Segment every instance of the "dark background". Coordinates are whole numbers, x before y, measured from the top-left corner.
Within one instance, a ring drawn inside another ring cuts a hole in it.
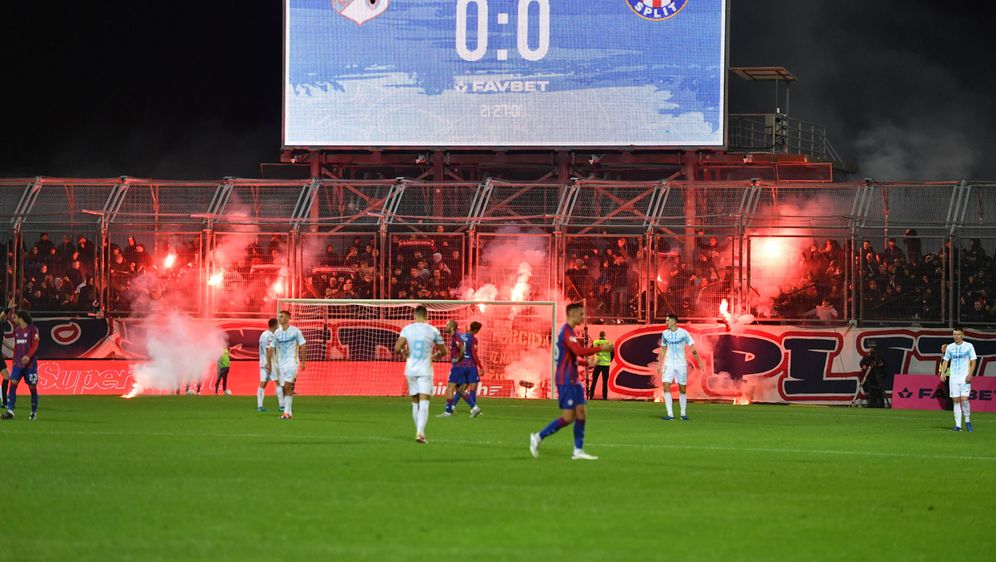
[[[0,59],[3,63],[0,176],[120,176],[203,179],[227,176],[259,177],[259,163],[279,160],[281,113],[282,6],[280,1],[219,1],[127,2],[111,0],[92,3],[7,2],[0,33]],[[731,0],[731,66],[784,65],[800,79],[792,89],[791,116],[828,127],[833,144],[860,174],[883,179],[996,179],[996,105],[993,100],[996,84],[991,14],[971,10],[982,3],[953,4],[919,1]],[[749,83],[731,76],[729,110],[734,113],[773,111],[775,91],[770,83]]]

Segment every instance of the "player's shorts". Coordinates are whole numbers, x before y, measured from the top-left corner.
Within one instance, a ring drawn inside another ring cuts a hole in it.
[[[956,379],[952,377],[949,380],[949,396],[952,398],[962,397],[969,398],[971,391],[971,383],[966,383],[964,378]]]
[[[662,382],[666,384],[671,384],[672,382],[676,382],[680,385],[687,385],[687,365],[671,365],[665,364],[664,371],[662,377]]]
[[[479,372],[476,366],[454,366],[451,371],[450,378],[450,382],[455,382],[455,384],[475,384],[480,382]]]
[[[282,385],[295,382],[298,371],[298,364],[293,364],[289,365],[281,365],[278,370],[278,382]]]
[[[260,367],[260,382],[274,381],[278,381],[278,375],[274,369],[271,373],[267,373],[265,367]]]
[[[30,385],[37,385],[38,381],[38,375],[36,367],[34,369],[19,367],[14,367],[11,372],[10,377],[10,381],[16,383],[20,381],[23,376],[26,383]]]
[[[432,396],[433,392],[433,375],[406,375],[410,396],[421,394]]]
[[[583,384],[575,383],[576,384],[557,385],[558,393],[558,400],[559,408],[563,410],[569,410],[586,404],[586,394]]]

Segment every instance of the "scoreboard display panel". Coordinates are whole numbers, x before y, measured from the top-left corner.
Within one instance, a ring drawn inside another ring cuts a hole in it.
[[[285,147],[492,147],[496,148],[533,147],[723,147],[725,140],[728,0],[285,0],[283,143]]]

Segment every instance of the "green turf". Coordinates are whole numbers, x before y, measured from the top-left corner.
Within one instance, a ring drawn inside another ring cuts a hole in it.
[[[427,447],[414,443],[410,407],[404,399],[298,397],[293,422],[255,412],[254,398],[164,397],[133,399],[43,397],[41,419],[28,422],[25,395],[17,419],[0,424],[4,481],[0,561],[165,560],[251,561],[350,560],[937,560],[951,556],[976,561],[992,557],[993,496],[996,489],[996,415],[975,414],[976,433],[952,433],[951,413],[771,406],[690,405],[691,422],[660,422],[661,404],[596,401],[590,408],[586,449],[602,458],[596,462],[571,461],[572,433],[568,427],[544,442],[539,460],[529,456],[527,438],[558,414],[553,401],[482,401],[482,417],[429,418]]]

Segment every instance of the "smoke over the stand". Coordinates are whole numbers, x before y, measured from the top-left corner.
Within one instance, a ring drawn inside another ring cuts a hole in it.
[[[841,206],[849,204],[842,199],[815,195],[808,193],[794,197],[782,197],[776,200],[763,201],[758,210],[758,217],[768,217],[763,227],[758,225],[750,234],[750,308],[759,316],[774,316],[775,301],[782,295],[797,291],[815,291],[807,277],[811,272],[802,255],[814,245],[819,250],[823,249],[825,239],[837,239],[842,231],[820,230],[820,225],[812,224],[812,217],[840,216],[840,224],[846,224],[844,217],[849,211]],[[843,271],[847,264],[834,264]]]

